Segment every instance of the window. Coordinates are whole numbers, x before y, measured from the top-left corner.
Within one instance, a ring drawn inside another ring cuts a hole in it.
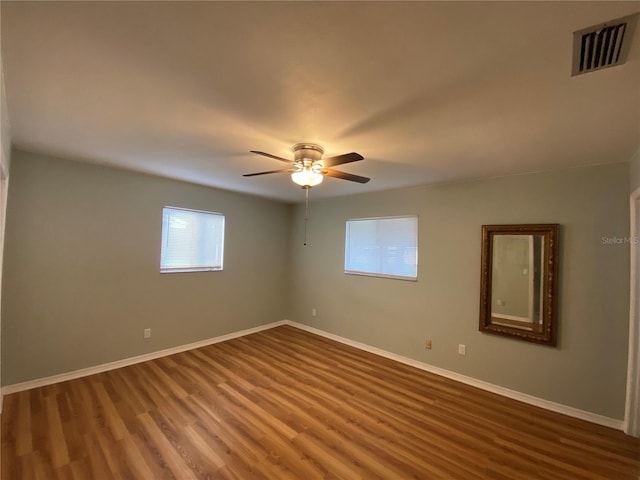
[[[404,217],[394,217],[348,220],[346,224],[345,273],[350,274],[376,276],[402,279],[417,280],[417,216],[406,216]]]
[[[163,207],[161,259],[160,273],[223,270],[224,227],[225,218],[222,214],[170,207]]]

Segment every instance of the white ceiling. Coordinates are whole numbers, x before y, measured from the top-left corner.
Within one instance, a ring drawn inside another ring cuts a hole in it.
[[[315,198],[445,181],[503,175],[629,160],[640,145],[640,26],[626,65],[571,78],[572,31],[639,11],[640,2],[467,2],[348,2],[68,2],[1,2],[2,57],[13,146],[295,202],[303,200],[303,192],[284,174],[244,178],[241,174],[283,168],[283,163],[247,152],[256,149],[292,159],[291,146],[301,141],[323,144],[327,157],[356,150],[366,161],[340,166],[340,170],[373,178],[366,186],[329,177],[312,191]]]

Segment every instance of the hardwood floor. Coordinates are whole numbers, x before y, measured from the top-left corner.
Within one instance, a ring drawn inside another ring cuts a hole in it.
[[[256,334],[113,371],[6,396],[2,418],[2,478],[6,480],[33,479],[244,479],[416,479],[497,480],[540,479],[557,480],[640,479],[640,441],[614,430],[542,410],[388,360],[285,325]]]

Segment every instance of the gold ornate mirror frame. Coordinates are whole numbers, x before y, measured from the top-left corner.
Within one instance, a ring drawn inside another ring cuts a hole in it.
[[[516,225],[482,225],[482,245],[480,311],[479,331],[488,333],[507,336],[526,341],[555,346],[556,342],[557,323],[556,312],[557,304],[558,240],[559,224],[518,224]]]

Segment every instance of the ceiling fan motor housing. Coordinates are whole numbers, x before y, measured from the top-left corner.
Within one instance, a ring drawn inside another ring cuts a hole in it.
[[[310,166],[314,163],[320,160],[324,153],[324,149],[320,146],[316,144],[308,143],[298,143],[293,146],[292,150],[294,153],[294,160],[306,166]]]

